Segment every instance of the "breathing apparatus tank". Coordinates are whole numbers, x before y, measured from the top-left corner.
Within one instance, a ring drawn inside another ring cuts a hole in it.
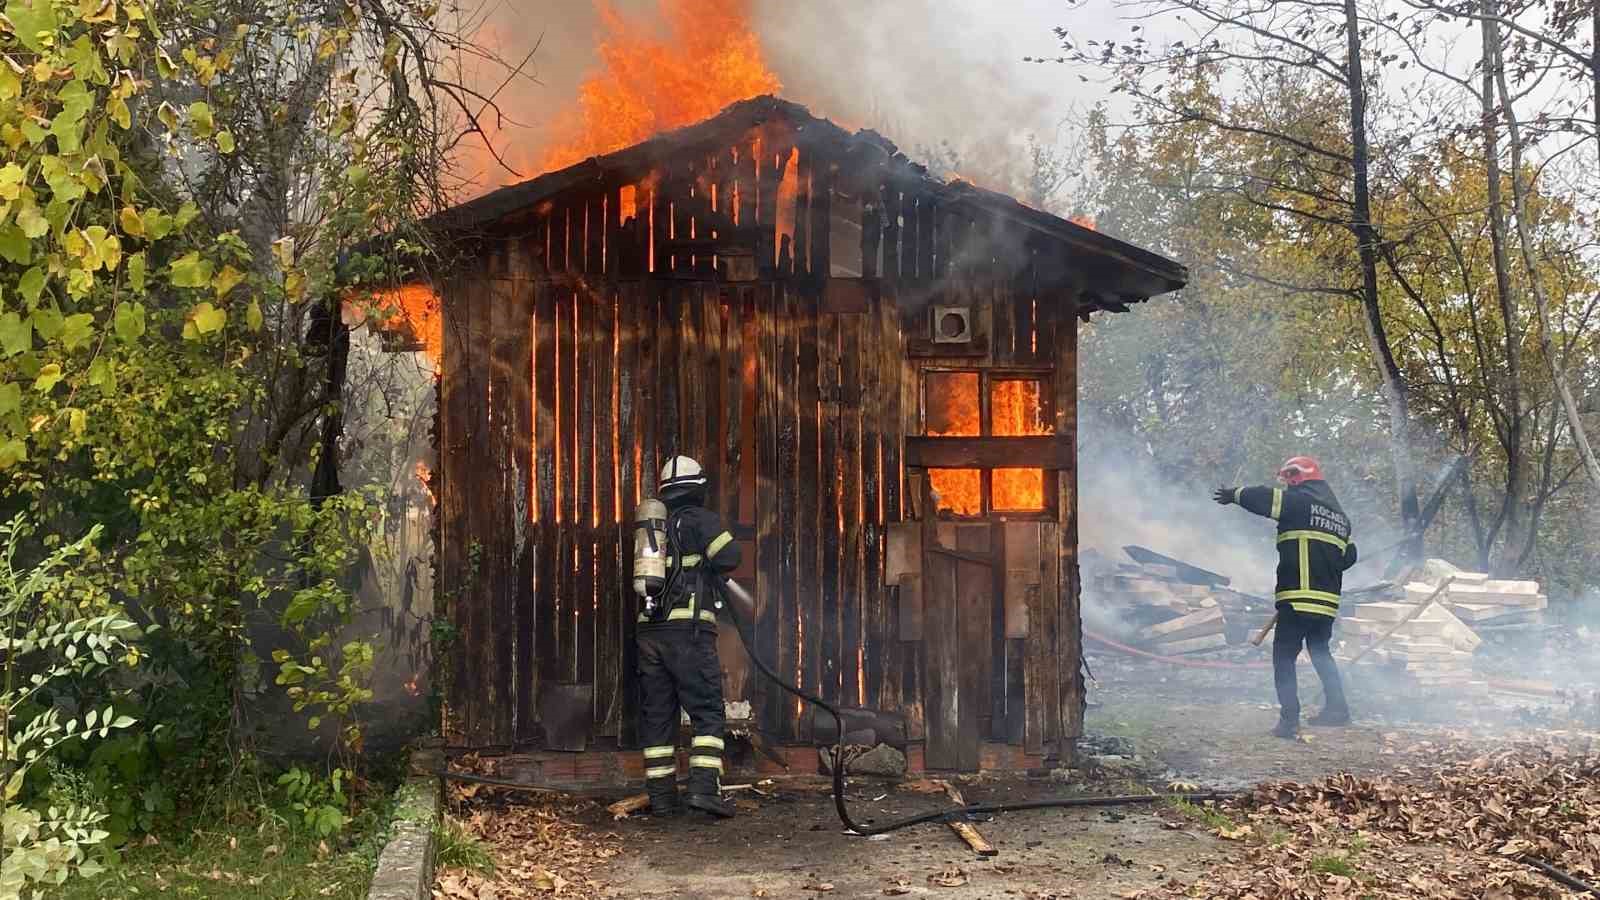
[[[654,498],[645,498],[636,506],[633,566],[633,589],[643,600],[647,617],[654,614],[657,601],[666,588],[669,550],[666,532],[668,513],[664,502]]]

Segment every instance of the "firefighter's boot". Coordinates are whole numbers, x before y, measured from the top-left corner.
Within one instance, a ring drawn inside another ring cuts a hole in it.
[[[717,771],[706,768],[691,768],[689,779],[688,795],[685,802],[687,807],[698,810],[718,818],[731,818],[735,814],[732,806],[721,798],[720,781]]]
[[[675,777],[647,779],[647,793],[650,801],[649,812],[652,817],[669,817],[678,815],[682,810],[680,805],[678,788]]]
[[[1299,736],[1299,729],[1297,721],[1280,717],[1279,721],[1271,732],[1272,736],[1289,740],[1296,740]]]

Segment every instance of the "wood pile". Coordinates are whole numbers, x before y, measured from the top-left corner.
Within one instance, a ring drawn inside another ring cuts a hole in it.
[[[1230,579],[1137,547],[1123,548],[1136,562],[1115,564],[1115,568],[1105,568],[1090,581],[1106,605],[1115,608],[1130,625],[1131,643],[1164,655],[1200,653],[1247,642],[1253,629],[1263,626],[1272,616],[1272,601],[1254,597],[1227,588]]]
[[[1443,560],[1428,560],[1418,580],[1372,596],[1376,602],[1351,602],[1348,596],[1337,627],[1346,658],[1378,640],[1434,594],[1445,576],[1452,579],[1431,605],[1388,637],[1368,658],[1402,671],[1420,685],[1478,686],[1482,684],[1473,673],[1472,656],[1484,642],[1483,634],[1498,628],[1539,622],[1549,601],[1535,581],[1491,580],[1486,574],[1461,571]]]

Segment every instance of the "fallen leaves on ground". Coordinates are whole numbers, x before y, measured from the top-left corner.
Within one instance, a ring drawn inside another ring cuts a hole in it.
[[[1426,773],[1403,769],[1383,777],[1332,776],[1308,785],[1290,782],[1263,785],[1247,800],[1225,806],[1227,814],[1250,823],[1216,831],[1222,837],[1251,841],[1244,854],[1214,868],[1191,885],[1172,883],[1139,896],[1201,896],[1231,900],[1298,900],[1315,897],[1428,898],[1560,898],[1575,896],[1519,860],[1527,854],[1592,883],[1600,876],[1600,753],[1590,744],[1521,743],[1485,753],[1464,746],[1435,746],[1434,763]]]
[[[487,875],[460,869],[445,870],[438,874],[433,893],[434,900],[517,900],[521,898],[557,897],[584,900],[604,896],[607,886],[599,876],[601,868],[620,853],[620,839],[616,834],[599,831],[582,823],[583,813],[594,813],[593,803],[550,795],[515,792],[481,786],[451,784],[450,799],[463,830],[489,847],[495,862],[495,873]],[[459,760],[456,765],[490,775],[493,767],[487,761]]]
[[[933,884],[940,887],[957,887],[967,884],[970,879],[967,873],[959,867],[954,865],[946,865],[941,871],[929,875],[928,880]]]

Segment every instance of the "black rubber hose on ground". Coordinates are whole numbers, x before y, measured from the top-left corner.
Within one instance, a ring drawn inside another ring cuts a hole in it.
[[[1568,873],[1540,860],[1533,857],[1524,855],[1518,858],[1524,863],[1540,871],[1548,877],[1565,886],[1581,892],[1585,892],[1594,896],[1600,897],[1600,888],[1583,881]]]
[[[1215,792],[1159,795],[1079,796],[995,804],[973,804],[928,812],[872,826],[858,824],[849,815],[844,796],[843,740],[845,732],[844,720],[837,708],[827,701],[789,683],[774,672],[755,650],[738,615],[739,601],[729,598],[728,609],[749,656],[763,676],[782,690],[829,713],[836,723],[837,737],[832,756],[833,791],[837,816],[849,831],[864,836],[882,834],[913,825],[936,821],[948,821],[971,815],[1046,808],[1101,807],[1183,800],[1197,802],[1233,799],[1243,796],[1238,793]],[[735,582],[728,580],[722,584],[724,591],[736,593],[753,608],[753,598]]]

